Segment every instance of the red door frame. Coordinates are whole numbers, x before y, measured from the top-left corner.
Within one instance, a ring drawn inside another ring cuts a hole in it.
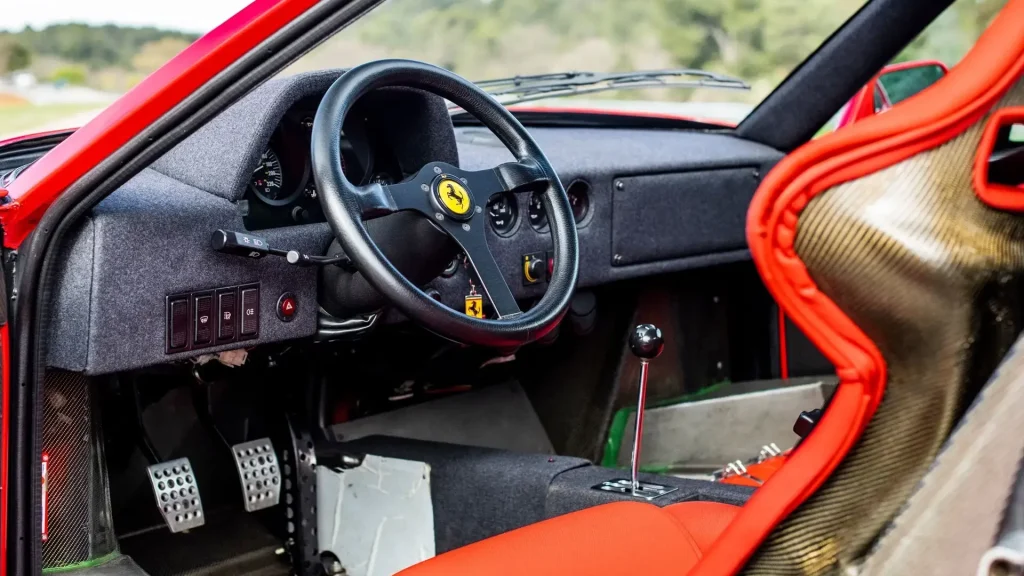
[[[10,201],[0,207],[0,223],[4,231],[4,247],[17,249],[35,227],[46,210],[66,189],[96,167],[147,127],[169,112],[221,72],[316,4],[316,0],[255,0],[215,29],[202,37],[107,108],[93,120],[75,132],[23,172],[5,191]],[[0,393],[0,413],[2,428],[0,437],[0,576],[6,576],[8,569],[8,478],[10,430],[9,403],[11,371],[9,349],[9,325],[0,326],[0,353],[3,389]]]

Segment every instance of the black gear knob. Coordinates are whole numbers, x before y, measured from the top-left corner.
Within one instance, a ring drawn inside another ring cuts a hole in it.
[[[650,360],[655,358],[660,355],[664,347],[664,342],[661,330],[652,324],[641,324],[636,326],[630,335],[629,342],[630,349],[635,356],[645,360]]]

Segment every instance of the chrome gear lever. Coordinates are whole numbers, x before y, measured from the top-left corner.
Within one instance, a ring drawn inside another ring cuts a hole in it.
[[[591,488],[603,492],[643,499],[649,501],[678,490],[677,486],[656,484],[639,480],[640,463],[649,367],[650,361],[660,355],[664,347],[662,332],[653,324],[642,324],[635,327],[629,337],[629,347],[633,354],[640,359],[641,367],[638,385],[638,401],[631,459],[631,479],[620,478],[603,482]]]
[[[640,324],[634,328],[629,339],[629,347],[633,354],[641,360],[640,371],[638,386],[638,398],[634,437],[631,458],[631,490],[634,495],[639,495],[640,487],[639,472],[646,400],[649,368],[649,362],[660,355],[664,347],[664,342],[661,330],[652,324]]]

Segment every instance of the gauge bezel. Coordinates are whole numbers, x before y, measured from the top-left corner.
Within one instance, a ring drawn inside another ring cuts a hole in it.
[[[487,219],[490,230],[500,237],[506,238],[515,235],[519,228],[521,220],[521,216],[519,208],[519,199],[516,194],[509,192],[500,192],[489,197],[485,204],[485,210],[487,214]],[[513,210],[512,218],[513,222],[507,231],[501,231],[494,225],[490,211],[490,204],[493,199],[502,196],[507,197]]]
[[[543,203],[543,192],[531,192],[527,197],[526,212],[525,219],[533,230],[539,233],[545,233],[550,230],[546,208]],[[542,203],[540,205],[543,212],[543,223],[539,225],[535,224],[530,217],[531,206],[535,197],[540,198]]]
[[[585,199],[585,210],[578,220],[575,216],[575,212],[573,212],[574,219],[577,229],[585,227],[590,222],[593,211],[593,199],[591,195],[592,188],[589,182],[583,179],[575,179],[566,188],[567,197],[570,197],[570,206],[571,204],[571,196],[574,195],[574,189],[576,189],[575,194]]]
[[[277,207],[286,206],[294,202],[303,191],[305,183],[309,177],[310,167],[308,161],[303,163],[303,174],[299,181],[299,185],[293,185],[291,189],[285,197],[277,199],[269,198],[254,185],[250,178],[249,186],[256,197],[262,202],[268,205]],[[266,150],[276,157],[281,168],[282,176],[282,189],[287,189],[290,183],[286,175],[284,163],[280,155],[272,146],[268,145]]]

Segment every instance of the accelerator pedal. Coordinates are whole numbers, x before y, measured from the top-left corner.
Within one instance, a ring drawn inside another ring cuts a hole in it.
[[[165,521],[173,534],[202,526],[205,522],[201,498],[191,465],[187,457],[148,466],[147,471],[157,504]]]
[[[282,478],[274,448],[269,438],[263,438],[231,446],[243,491],[245,511],[252,512],[277,505],[280,499]]]

